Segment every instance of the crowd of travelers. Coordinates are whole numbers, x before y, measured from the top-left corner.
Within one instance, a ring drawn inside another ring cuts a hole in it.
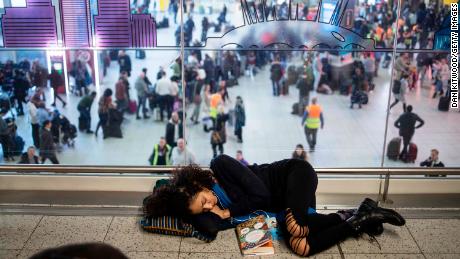
[[[353,66],[336,86],[331,83],[335,72],[331,60],[334,53],[322,52],[302,52],[300,65],[297,52],[289,51],[239,50],[211,51],[196,49],[185,52],[183,60],[179,57],[168,67],[160,67],[153,79],[149,78],[148,73],[158,68],[145,67],[140,71],[133,71],[131,56],[123,50],[102,51],[105,75],[112,61],[119,64],[119,76],[114,86],[104,89],[99,98],[96,92],[90,90],[93,83],[92,73],[85,62],[78,59],[72,62],[69,72],[72,93],[80,97],[77,108],[80,114],[77,127],[61,114],[57,106],[58,99],[64,109],[67,104],[64,95],[64,75],[53,67],[49,70],[38,59],[31,62],[25,59],[16,64],[12,60],[0,65],[0,83],[2,90],[0,101],[2,112],[13,115],[5,121],[1,137],[5,160],[12,160],[18,152],[22,154],[21,139],[16,133],[14,120],[16,116],[30,115],[32,145],[27,153],[35,153],[35,149],[40,150],[40,157],[43,161],[48,158],[54,163],[58,161],[56,155],[62,144],[72,145],[77,134],[76,127],[83,133],[98,135],[99,129],[103,130],[103,137],[123,137],[121,126],[127,114],[135,114],[135,119],[151,119],[167,122],[164,136],[153,149],[149,162],[153,165],[170,165],[179,163],[175,158],[191,152],[186,149],[183,131],[184,117],[194,125],[202,123],[204,131],[208,133],[213,157],[224,153],[224,146],[229,141],[227,128],[231,127],[237,143],[243,143],[243,130],[246,124],[246,110],[242,95],[230,100],[229,90],[239,84],[239,78],[246,76],[254,81],[260,71],[269,70],[273,97],[288,95],[291,85],[298,89],[298,102],[293,104],[292,113],[301,116],[299,120],[304,130],[310,153],[315,151],[318,131],[324,127],[327,117],[323,110],[320,94],[328,95],[338,93],[349,96],[351,110],[357,105],[361,110],[373,98],[370,94],[377,87],[374,83],[375,78],[380,76],[379,70],[389,68],[392,52],[360,52],[352,53]],[[393,47],[395,36],[398,48],[432,48],[434,44],[434,33],[440,28],[448,10],[442,6],[420,4],[415,7],[405,2],[397,21],[396,8],[385,2],[376,5],[360,4],[353,29],[362,35],[374,39],[377,47]],[[415,129],[424,126],[424,121],[412,111],[417,108],[408,104],[405,97],[420,88],[434,88],[431,98],[439,98],[439,109],[443,111],[449,93],[450,83],[449,78],[450,72],[448,55],[440,53],[421,52],[417,53],[404,53],[395,57],[391,88],[394,99],[390,109],[402,102],[403,113],[395,122],[404,144],[397,158],[406,161],[412,161],[408,156]],[[210,22],[205,15],[202,22],[202,32],[199,38],[192,38],[195,27],[193,1],[188,1],[184,27],[186,47],[195,42],[197,46],[206,39],[207,31],[212,28],[231,26],[226,5],[220,12],[216,23]],[[91,128],[91,108],[95,99],[97,100],[99,120],[95,129]],[[49,85],[53,90],[53,100],[51,107],[47,107],[45,95]],[[293,155],[307,160],[303,147],[298,146]],[[177,13],[178,1],[171,1],[169,12]],[[278,12],[282,14],[286,4],[277,5]],[[129,96],[132,86],[137,96]],[[192,156],[183,156],[192,162],[196,159]],[[168,77],[167,71],[173,71]],[[14,107],[16,113],[11,112]]]

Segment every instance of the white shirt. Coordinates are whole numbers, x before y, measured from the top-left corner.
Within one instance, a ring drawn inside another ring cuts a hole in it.
[[[175,124],[174,127],[175,127],[175,131],[174,135],[176,136],[174,136],[174,140],[176,143],[179,138],[179,124]]]
[[[177,83],[175,82],[170,82],[169,90],[169,94],[172,96],[177,96],[179,91],[179,88]]]
[[[27,104],[27,107],[29,112],[29,116],[31,124],[38,124],[37,108],[36,107],[33,103],[29,101]]]
[[[184,151],[180,152],[178,147],[174,147],[172,151],[171,158],[171,162],[173,166],[181,166],[188,165],[196,163],[195,156],[185,148]]]
[[[159,95],[168,95],[170,94],[171,80],[166,77],[164,77],[157,81],[156,88],[156,93]]]

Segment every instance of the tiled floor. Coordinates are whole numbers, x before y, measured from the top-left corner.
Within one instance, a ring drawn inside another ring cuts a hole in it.
[[[191,238],[183,238],[153,234],[142,232],[137,224],[138,217],[73,217],[0,215],[0,258],[27,258],[41,249],[66,244],[98,241],[110,244],[118,248],[131,258],[241,258],[234,230],[228,230],[220,233],[215,241],[207,243]],[[385,226],[385,232],[375,241],[371,241],[365,236],[359,239],[351,238],[315,256],[314,258],[430,258],[443,258],[447,259],[460,258],[460,219],[408,219],[406,226],[402,227]],[[284,242],[275,242],[275,255],[263,258],[298,258],[285,246]]]

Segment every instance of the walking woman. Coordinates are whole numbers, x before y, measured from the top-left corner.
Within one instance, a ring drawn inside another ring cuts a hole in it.
[[[399,102],[401,101],[403,105],[403,110],[405,113],[406,109],[406,104],[405,97],[408,87],[408,82],[409,74],[405,73],[403,73],[400,81],[393,81],[393,85],[392,92],[395,98],[395,100],[390,106],[390,110]]]
[[[238,139],[237,142],[239,143],[243,143],[242,132],[242,130],[245,125],[246,118],[244,105],[243,100],[240,96],[237,96],[236,100],[235,109],[235,126],[234,130],[236,135]]]
[[[54,96],[52,106],[56,106],[56,99],[60,100],[63,106],[63,109],[66,105],[66,103],[59,95],[59,87],[63,87],[64,85],[64,80],[61,74],[53,67],[52,66],[51,73],[48,77],[49,81],[50,81],[50,85],[53,89],[53,94]]]
[[[378,207],[375,201],[366,198],[356,210],[350,210],[329,214],[307,214],[308,207],[315,209],[316,205],[315,194],[318,182],[316,172],[308,162],[297,159],[290,159],[278,161],[270,164],[254,165],[246,167],[236,160],[226,155],[222,155],[212,160],[210,167],[211,171],[202,169],[193,165],[177,170],[173,175],[170,185],[163,186],[155,190],[152,195],[147,198],[144,204],[144,211],[147,217],[170,215],[182,217],[203,233],[215,236],[219,230],[230,227],[226,223],[233,217],[247,215],[257,210],[261,210],[278,213],[278,225],[284,232],[283,236],[288,245],[297,254],[303,256],[309,256],[325,250],[347,238],[364,232],[380,234],[383,230],[382,223],[388,223],[402,227],[406,221],[395,211]]]
[[[308,161],[308,157],[307,153],[304,148],[302,144],[298,144],[297,143],[296,148],[292,154],[292,159],[298,159],[306,161]]]
[[[108,118],[109,110],[115,108],[114,104],[112,102],[112,98],[113,92],[111,89],[107,88],[99,100],[98,105],[99,103],[98,113],[99,117],[99,121],[96,128],[95,132],[96,138],[100,127],[106,125]]]
[[[224,145],[226,142],[226,136],[227,138],[226,129],[226,123],[229,119],[229,115],[228,114],[224,112],[224,108],[221,104],[218,109],[218,113],[216,118],[213,122],[213,127],[209,128],[209,129],[205,127],[205,131],[207,131],[211,130],[211,137],[210,141],[213,153],[213,157],[214,159],[217,155],[217,147],[219,150],[219,154],[223,155],[224,151]]]

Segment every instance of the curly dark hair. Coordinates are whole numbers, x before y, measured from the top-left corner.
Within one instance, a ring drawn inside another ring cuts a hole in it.
[[[198,193],[205,189],[212,189],[214,182],[213,173],[208,170],[204,170],[197,165],[190,165],[181,169],[177,169],[173,172],[170,184],[162,186],[154,190],[152,194],[145,199],[143,207],[144,213],[146,217],[165,216],[175,216],[186,217],[191,214],[189,207],[190,203]]]

